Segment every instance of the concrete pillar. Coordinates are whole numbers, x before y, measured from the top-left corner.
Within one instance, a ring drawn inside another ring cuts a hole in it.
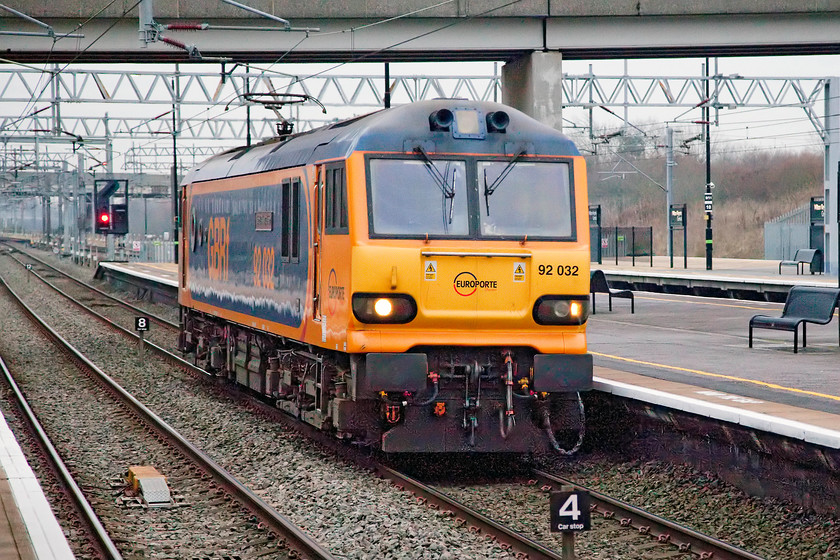
[[[833,77],[828,80],[824,91],[825,107],[825,128],[826,132],[825,145],[824,191],[825,199],[825,252],[826,272],[837,277],[840,266],[838,254],[838,221],[840,217],[838,210],[839,197],[838,188],[838,174],[840,174],[840,77]]]
[[[534,52],[506,64],[502,68],[502,92],[503,102],[558,130],[562,130],[562,86],[563,82],[562,65],[562,55],[558,52]]]

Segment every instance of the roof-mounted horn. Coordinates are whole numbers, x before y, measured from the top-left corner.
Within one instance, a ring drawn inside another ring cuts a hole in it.
[[[454,114],[448,109],[440,109],[429,114],[429,123],[431,131],[449,131],[454,120]]]

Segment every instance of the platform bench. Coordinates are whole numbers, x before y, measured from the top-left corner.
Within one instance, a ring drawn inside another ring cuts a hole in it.
[[[810,322],[816,324],[828,324],[832,318],[840,296],[840,289],[823,287],[793,286],[788,293],[781,317],[772,317],[764,315],[757,315],[752,317],[749,322],[749,347],[753,348],[753,328],[759,328],[792,331],[794,335],[794,353],[798,353],[798,326],[802,324],[802,347],[806,348],[806,324]]]
[[[634,313],[634,295],[632,291],[627,289],[615,289],[611,288],[603,271],[599,270],[592,270],[590,280],[590,289],[592,301],[592,313],[595,314],[595,292],[609,294],[609,310],[612,311],[612,297],[631,299],[631,313]]]
[[[779,264],[779,275],[782,271],[782,266],[795,266],[797,270],[797,274],[804,274],[804,268],[805,264],[809,265],[811,274],[818,272],[822,273],[822,257],[820,249],[798,249],[795,253],[793,259],[789,260],[782,260]]]

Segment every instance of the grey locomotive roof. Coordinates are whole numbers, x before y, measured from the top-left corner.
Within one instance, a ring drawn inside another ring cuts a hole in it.
[[[428,153],[441,152],[456,152],[476,154],[509,153],[525,149],[528,155],[580,155],[575,146],[566,136],[517,110],[497,103],[472,101],[457,99],[439,99],[399,106],[333,124],[284,139],[272,140],[249,147],[238,148],[213,156],[190,171],[183,180],[184,184],[306,165],[321,161],[346,157],[355,151],[409,152],[420,144]],[[451,109],[477,109],[482,116],[493,111],[505,111],[511,117],[505,133],[487,133],[483,142],[472,139],[457,139],[448,131],[430,131],[429,114],[442,108]]]

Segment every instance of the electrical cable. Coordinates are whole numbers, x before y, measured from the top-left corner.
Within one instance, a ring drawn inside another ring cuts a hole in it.
[[[43,74],[53,74],[51,79],[57,79],[58,75],[95,43],[106,33],[116,25],[116,23],[130,11],[140,4],[141,0],[138,0],[132,7],[123,12],[122,16],[118,17],[114,23],[110,26],[83,50],[62,68],[54,73],[43,70]],[[115,4],[119,0],[111,0],[108,4],[104,6],[86,20],[75,27],[70,33],[74,33],[89,23],[97,16]],[[30,101],[25,107],[22,113],[26,113],[31,105],[35,103],[41,96],[49,85],[49,80],[37,95],[32,97]],[[47,57],[45,64],[45,69],[51,58],[57,42],[62,37],[54,37],[53,42]],[[36,89],[40,83],[41,77],[39,77],[39,81],[35,88]],[[19,117],[19,120],[27,117]]]
[[[396,47],[449,28],[471,20],[494,12],[520,2],[522,0],[513,0],[509,2],[473,15],[460,18],[456,21],[442,25],[437,28],[421,33],[409,38],[371,52],[360,55],[350,60],[336,64],[326,69],[298,79],[287,85],[287,87],[321,75],[334,70],[348,64],[362,61],[375,55],[380,54]],[[211,120],[219,115],[211,115],[195,124],[194,126],[198,126]],[[290,54],[294,48],[295,48],[307,38],[303,38],[297,45],[285,53],[278,60],[278,62]],[[160,141],[164,139],[154,139],[139,146],[142,148]],[[392,21],[401,17],[407,17],[404,15],[393,18],[388,18]],[[211,111],[208,109],[201,112]],[[349,28],[350,32],[354,28]],[[426,9],[438,6],[436,5]]]

